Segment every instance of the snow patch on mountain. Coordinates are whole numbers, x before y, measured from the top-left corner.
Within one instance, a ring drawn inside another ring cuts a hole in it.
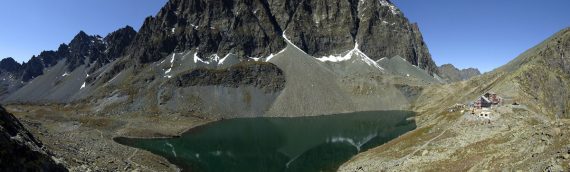
[[[225,56],[223,57],[225,58],[220,59],[218,63],[218,65],[223,65],[224,63],[228,58],[228,57],[232,55],[233,54],[229,53]]]
[[[306,55],[308,55],[308,54],[293,43],[286,35],[285,30],[282,35],[282,36],[285,40],[287,44],[287,46],[283,49],[277,53],[275,54],[271,54],[267,57],[266,57],[264,61],[267,62],[268,62],[276,56],[280,54],[281,54],[287,50],[289,46],[293,47],[295,49],[300,52],[301,52]],[[256,61],[257,61],[260,59],[252,58]]]
[[[286,35],[286,31],[284,31],[282,36],[285,40],[287,43],[287,44],[292,46],[296,49],[306,54],[308,53],[305,52],[297,46],[296,45],[292,43],[292,41],[288,39]],[[284,51],[283,49],[280,53]]]
[[[339,62],[351,60],[360,60],[371,66],[375,67],[382,71],[384,70],[381,66],[369,57],[359,49],[359,45],[356,41],[354,48],[351,50],[346,54],[344,56],[340,55],[334,55],[318,58],[316,58],[320,61],[325,62]]]
[[[200,57],[199,58],[197,54],[199,53],[195,52],[193,56],[194,63],[203,62],[201,63],[209,64],[209,62],[203,61]]]
[[[171,58],[170,63],[171,63],[170,68],[168,68],[165,72],[165,77],[170,78],[173,76],[169,75],[168,75],[171,71],[174,66],[174,62],[176,53],[173,53]]]
[[[392,13],[392,14],[396,15],[399,14],[397,7],[396,7],[391,3],[386,0],[379,0],[379,3],[383,6],[388,7]]]

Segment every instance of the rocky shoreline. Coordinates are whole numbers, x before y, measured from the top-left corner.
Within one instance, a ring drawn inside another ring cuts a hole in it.
[[[31,133],[44,143],[47,148],[52,151],[55,157],[59,157],[62,163],[71,171],[180,171],[180,169],[163,158],[146,151],[122,145],[113,141],[114,137],[156,138],[173,137],[178,136],[190,129],[214,121],[189,117],[185,117],[177,115],[166,115],[160,116],[136,114],[123,114],[119,116],[109,116],[91,115],[86,112],[71,110],[75,108],[56,105],[41,106],[37,105],[10,105],[6,107],[8,111],[14,114]]]

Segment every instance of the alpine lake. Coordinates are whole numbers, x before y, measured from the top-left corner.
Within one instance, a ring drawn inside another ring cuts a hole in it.
[[[268,117],[252,118],[243,118],[223,120],[193,128],[178,137],[171,138],[149,139],[128,138],[120,137],[113,139],[118,143],[145,150],[164,157],[184,171],[245,171],[249,172],[298,171],[336,171],[338,167],[358,153],[383,144],[403,134],[416,128],[415,120],[410,120],[416,113],[409,111],[372,111],[320,116],[284,118],[272,118]]]

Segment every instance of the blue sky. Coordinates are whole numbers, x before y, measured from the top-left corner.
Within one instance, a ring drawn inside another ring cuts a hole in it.
[[[36,55],[45,50],[56,50],[61,43],[68,43],[81,29],[91,35],[96,34],[104,36],[115,30],[129,25],[138,30],[147,16],[154,16],[167,1],[165,0],[9,0],[1,2],[0,9],[0,20],[2,24],[0,28],[0,58],[13,57],[20,62],[29,60],[32,55]]]
[[[477,67],[483,72],[487,72],[508,62],[526,50],[539,43],[563,28],[570,27],[570,0],[546,0],[542,1],[532,0],[392,0],[412,22],[418,22],[426,43],[433,57],[437,64],[451,63],[460,68]]]
[[[506,63],[527,49],[537,44],[554,33],[570,25],[570,0],[547,0],[543,1],[529,0],[401,0],[393,0],[412,22],[418,22],[432,56],[438,65],[451,63],[460,68],[477,67],[484,72],[489,71]],[[68,43],[81,29],[90,34],[98,34],[103,36],[126,25],[130,25],[137,29],[142,25],[145,17],[155,15],[168,0],[10,0],[2,2],[0,9],[0,20],[3,24],[0,28],[0,58],[13,57],[19,62],[26,61],[33,55],[39,54],[43,50],[55,50],[60,43]]]

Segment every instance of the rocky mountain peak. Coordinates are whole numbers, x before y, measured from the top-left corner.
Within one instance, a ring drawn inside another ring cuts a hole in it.
[[[128,52],[136,60],[141,63],[155,62],[174,52],[181,52],[191,50],[196,50],[200,58],[209,57],[215,54],[221,57],[229,53],[234,54],[242,58],[255,57],[266,57],[281,50],[286,46],[283,33],[297,46],[310,55],[317,57],[339,54],[353,48],[356,43],[360,45],[363,52],[374,60],[399,55],[403,57],[413,64],[432,73],[437,73],[437,67],[431,58],[417,25],[411,24],[397,7],[388,0],[372,1],[355,0],[327,2],[322,0],[306,1],[297,0],[287,1],[270,0],[252,1],[212,1],[190,0],[170,0],[155,17],[149,17],[145,21]]]
[[[103,39],[106,44],[107,44],[107,48],[105,51],[109,60],[113,60],[121,56],[127,46],[131,44],[132,41],[135,37],[137,33],[131,26],[127,26],[125,27],[117,30],[109,34]]]
[[[450,64],[444,64],[438,68],[440,74],[443,79],[449,82],[454,82],[467,80],[473,77],[481,75],[481,73],[478,69],[474,68],[461,69],[461,70],[455,67],[454,65]]]
[[[5,58],[0,61],[0,71],[11,72],[18,72],[22,67],[22,65],[14,60],[13,58],[9,57],[7,58]]]
[[[82,30],[80,30],[73,39],[74,40],[79,40],[88,38],[89,36],[87,33]]]
[[[75,70],[78,67],[85,64],[89,66],[89,69],[88,73],[96,70],[106,64],[123,55],[125,48],[129,46],[136,35],[136,31],[130,26],[127,26],[109,34],[109,35],[104,38],[97,35],[89,35],[83,31],[81,31],[71,40],[69,44],[61,43],[57,50],[58,51],[43,51],[37,56],[34,55],[29,61],[20,65],[12,59],[10,58],[5,59],[0,62],[0,70],[12,71],[15,74],[19,74],[14,77],[18,78],[21,77],[22,81],[27,82],[43,74],[45,68],[51,67],[55,65],[63,59],[65,59],[68,72]]]
[[[106,47],[101,37],[97,35],[91,36],[87,35],[84,31],[80,31],[72,40],[69,45],[69,54],[67,58],[67,62],[68,62],[67,66],[69,71],[73,71],[76,68],[86,63],[91,63],[99,59],[104,58],[103,50],[104,51]]]

